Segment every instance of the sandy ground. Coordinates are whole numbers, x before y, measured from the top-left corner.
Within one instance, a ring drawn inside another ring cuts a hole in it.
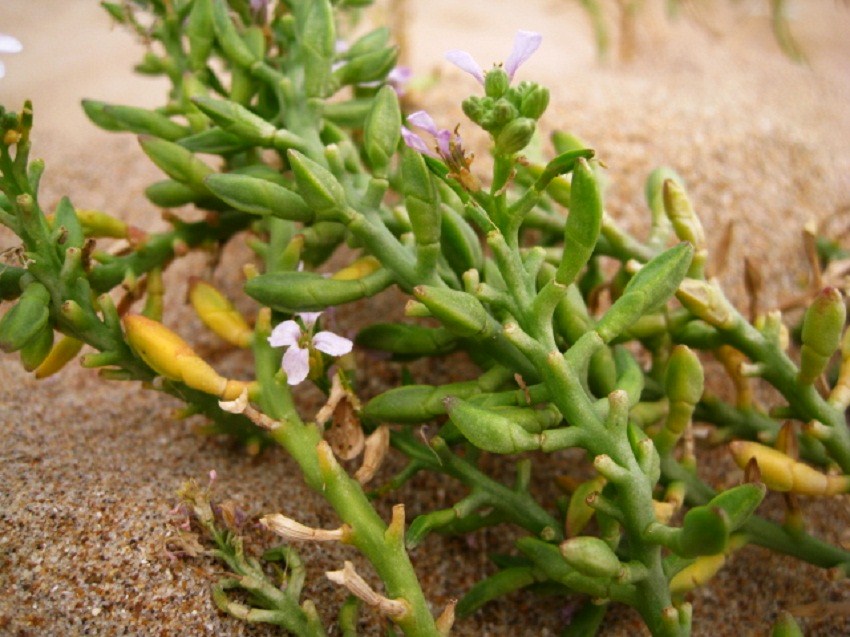
[[[543,32],[543,49],[520,71],[520,77],[542,81],[552,87],[553,105],[543,125],[572,131],[592,144],[609,167],[608,210],[639,235],[646,231],[643,179],[657,164],[671,165],[684,176],[710,236],[716,239],[727,221],[735,220],[736,233],[723,283],[742,302],[741,259],[746,254],[761,264],[767,307],[797,291],[805,273],[798,233],[806,220],[827,218],[850,204],[850,13],[832,0],[807,0],[793,27],[811,60],[810,66],[795,66],[779,54],[758,2],[741,3],[734,14],[718,1],[704,22],[666,22],[653,9],[641,20],[636,57],[628,64],[598,65],[585,16],[568,0],[410,2],[409,60],[418,74],[437,72],[445,81],[416,97],[444,127],[463,121],[461,131],[473,146],[483,143],[459,112],[458,101],[478,88],[475,82],[440,61],[446,48],[469,49],[484,64],[505,58],[517,27]],[[21,370],[15,356],[0,358],[0,546],[0,635],[272,635],[272,628],[247,626],[220,614],[210,602],[209,587],[221,570],[209,560],[171,561],[165,550],[175,491],[185,479],[217,470],[219,495],[232,498],[252,514],[281,511],[310,525],[334,527],[334,512],[303,486],[293,463],[275,450],[253,458],[228,443],[197,436],[192,423],[174,419],[175,402],[130,384],[103,383],[89,370],[71,369],[38,384]],[[143,49],[114,27],[94,2],[58,0],[3,0],[0,4],[0,30],[20,37],[26,49],[18,56],[4,56],[8,76],[0,82],[0,102],[14,109],[31,97],[36,106],[35,154],[48,160],[41,201],[49,209],[65,193],[80,207],[109,209],[145,228],[158,228],[160,213],[141,196],[144,186],[159,177],[130,137],[103,133],[87,122],[78,105],[82,97],[139,105],[159,105],[165,85],[130,74]],[[820,570],[751,547],[736,554],[712,583],[695,596],[695,635],[763,635],[779,610],[808,605],[807,635],[850,635],[850,625],[835,602],[848,602],[849,585]],[[487,553],[509,546],[510,531],[500,528],[465,540],[432,537],[412,555],[436,610],[489,571]],[[557,635],[567,602],[522,593],[457,624],[457,635]],[[304,546],[312,598],[329,623],[343,597],[320,574],[353,556],[345,548]],[[169,271],[170,321],[211,354],[218,347],[180,303],[185,273],[206,268],[203,256],[193,256]],[[410,515],[455,501],[463,491],[436,476],[419,479],[397,494]],[[805,503],[810,529],[835,540],[847,537],[847,499]],[[716,483],[733,483],[740,478],[722,452],[703,453],[700,470]],[[619,609],[607,621],[603,635],[637,635],[639,623],[632,613]],[[242,252],[236,250],[218,268],[215,279],[227,289],[238,288]],[[538,487],[550,494],[548,477],[569,457],[535,459]],[[464,372],[451,360],[435,364],[430,373],[444,378]],[[346,329],[377,307],[366,304],[339,320]],[[238,375],[245,359],[220,356],[215,364]],[[366,615],[363,634],[379,634],[376,618]],[[373,378],[398,376],[398,368],[383,364]],[[11,235],[0,233],[0,249],[14,245]],[[776,515],[779,504],[771,500],[764,511]],[[383,297],[380,312],[399,300]]]

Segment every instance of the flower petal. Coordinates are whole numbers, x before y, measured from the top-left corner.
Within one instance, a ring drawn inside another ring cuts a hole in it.
[[[542,35],[538,32],[519,30],[516,35],[512,52],[504,64],[504,70],[512,80],[516,71],[540,46],[542,39]]]
[[[290,347],[296,345],[302,333],[300,326],[294,320],[288,320],[281,323],[274,328],[268,339],[269,344],[274,347]]]
[[[287,377],[287,383],[290,385],[297,385],[305,380],[309,372],[309,350],[297,346],[293,346],[288,348],[284,354],[281,365]]]
[[[304,325],[308,330],[312,328],[315,324],[322,312],[303,312],[298,314],[298,316],[302,321]]]
[[[402,125],[401,130],[402,138],[405,144],[410,148],[420,153],[435,157],[437,157],[433,150],[429,148],[423,139],[417,134],[403,126]]]
[[[451,131],[446,129],[441,129],[435,137],[439,154],[446,160],[448,161],[451,155],[451,147],[450,142],[453,136]]]
[[[0,34],[0,53],[17,53],[22,51],[23,47],[21,42],[16,38],[12,36],[4,34]]]
[[[484,73],[480,66],[468,52],[456,49],[448,51],[445,55],[445,59],[458,67],[462,70],[472,75],[477,81],[483,85],[484,81]]]
[[[352,350],[353,344],[349,339],[340,336],[328,331],[323,331],[316,334],[313,338],[312,342],[314,347],[319,350],[332,356],[341,356],[348,353]]]
[[[439,131],[432,117],[425,110],[421,110],[413,113],[408,116],[407,119],[408,124],[414,126],[424,129],[430,134],[436,136]]]

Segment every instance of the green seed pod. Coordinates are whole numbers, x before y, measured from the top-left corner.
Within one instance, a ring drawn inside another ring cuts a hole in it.
[[[800,370],[798,377],[799,382],[807,385],[812,383],[825,369],[831,357],[838,349],[846,319],[846,307],[841,292],[831,286],[821,291],[806,311],[803,322],[801,338],[802,342]]]
[[[411,149],[406,148],[403,152],[402,157],[403,192],[405,196],[405,204],[415,238],[419,245],[439,244],[442,223],[441,204],[430,173],[421,155]]]
[[[527,146],[534,134],[536,126],[536,122],[533,119],[525,117],[520,117],[510,121],[496,136],[494,153],[497,155],[511,155],[517,153]]]
[[[562,285],[570,285],[592,255],[601,229],[603,206],[600,192],[593,172],[586,160],[580,157],[575,162],[571,186],[570,211],[565,226],[563,255],[554,279]]]
[[[668,218],[672,224],[677,237],[681,240],[690,242],[694,246],[695,254],[688,273],[689,278],[704,278],[704,267],[707,254],[705,235],[702,225],[691,204],[684,189],[674,179],[666,179],[662,185],[664,209]]]
[[[385,175],[390,161],[397,149],[400,139],[401,113],[397,95],[391,86],[383,86],[374,97],[372,107],[366,119],[364,131],[364,147],[371,166],[378,176]]]
[[[180,139],[178,143],[183,147],[194,153],[215,154],[225,155],[235,153],[247,149],[251,144],[246,140],[240,138],[217,127],[208,129],[187,137]]]
[[[353,58],[334,72],[333,77],[339,85],[360,84],[384,79],[389,72],[395,66],[399,50],[395,47],[388,47],[383,49],[364,54]]]
[[[211,52],[215,38],[213,22],[213,10],[211,0],[193,0],[192,6],[186,26],[185,31],[189,41],[189,63],[193,71],[200,72],[206,68],[206,62]]]
[[[46,358],[52,349],[54,336],[53,330],[49,323],[45,323],[44,328],[38,332],[35,336],[26,343],[20,351],[21,362],[25,370],[29,372],[35,370]]]
[[[655,441],[660,453],[664,454],[674,446],[690,421],[695,407],[702,395],[704,386],[704,372],[697,355],[685,345],[678,345],[673,350],[668,361],[665,376],[665,392],[669,401],[669,409],[664,428]]]
[[[370,296],[388,287],[393,281],[392,275],[383,268],[360,279],[348,280],[325,279],[321,274],[309,272],[277,272],[259,275],[246,282],[244,289],[247,294],[262,304],[284,312],[320,311],[326,308]]]
[[[461,337],[469,337],[484,338],[494,335],[496,328],[496,323],[478,299],[467,293],[449,289],[423,285],[414,288],[414,294],[418,300],[426,306],[433,316],[437,318],[451,331]]]
[[[154,111],[137,107],[117,105],[112,105],[93,100],[83,100],[82,105],[85,113],[95,124],[106,130],[115,131],[123,131],[154,136],[173,141],[185,136],[190,132],[188,128],[171,120],[166,116]]]
[[[537,120],[542,116],[549,104],[550,94],[547,88],[535,84],[522,98],[521,104],[519,109],[522,116]]]
[[[21,293],[21,281],[23,277],[27,272],[24,268],[20,268],[4,264],[0,264],[0,300],[12,300],[18,298]]]
[[[639,272],[631,279],[620,297],[605,314],[596,326],[596,330],[606,343],[623,332],[642,316],[652,312],[663,306],[679,286],[690,264],[694,249],[689,243],[680,243],[657,256],[641,268]]]
[[[276,131],[276,127],[255,114],[240,104],[227,100],[220,100],[202,96],[191,99],[193,103],[214,122],[224,130],[252,144],[262,146],[270,146]]]
[[[165,208],[176,207],[196,202],[203,198],[197,191],[177,181],[168,179],[152,184],[145,189],[145,196],[154,204]]]
[[[483,255],[479,238],[471,226],[450,206],[444,204],[440,207],[442,212],[441,219],[440,241],[444,256],[453,270],[459,275],[471,269],[480,270],[483,266]]]
[[[249,67],[258,60],[240,36],[234,24],[229,15],[229,8],[226,0],[211,0],[211,4],[213,25],[216,38],[227,59],[232,63],[241,67]]]
[[[290,150],[287,154],[297,183],[299,192],[307,204],[315,213],[318,218],[333,218],[339,215],[347,206],[345,192],[342,186],[329,170],[295,150]]]
[[[766,486],[761,483],[745,483],[722,492],[716,496],[704,506],[711,508],[723,509],[727,517],[727,526],[730,533],[740,528],[756,510],[766,495]]]
[[[682,281],[676,293],[677,298],[681,304],[693,314],[707,323],[719,329],[731,329],[738,320],[738,313],[715,283],[691,278],[687,278]]]
[[[468,440],[478,448],[494,453],[507,454],[538,449],[540,445],[540,437],[526,431],[512,420],[508,418],[455,397],[447,397],[444,401],[445,407],[452,421]]]
[[[577,161],[581,158],[588,160],[592,158],[596,152],[591,149],[587,148],[579,148],[581,149],[569,150],[559,155],[548,163],[545,167],[535,183],[534,188],[539,192],[548,188],[550,184],[557,176],[567,174],[573,170]]]
[[[329,89],[332,76],[332,67],[335,51],[336,35],[333,10],[329,0],[315,0],[307,5],[305,18],[300,27],[300,35],[299,40],[303,58],[305,85],[305,90],[307,97],[324,97]]]
[[[617,576],[623,568],[619,559],[606,542],[599,538],[590,536],[582,536],[569,539],[560,545],[560,552],[568,564],[578,572],[588,576],[595,577],[612,578]]]
[[[386,27],[381,27],[373,30],[362,36],[351,45],[340,57],[347,60],[385,48],[389,42],[390,30]]]
[[[48,290],[41,283],[31,282],[24,290],[19,300],[0,320],[0,349],[7,353],[19,350],[42,331],[48,323],[49,315],[49,310],[48,306],[50,298]]]
[[[177,144],[166,140],[150,137],[140,136],[139,140],[143,150],[155,164],[171,178],[184,184],[198,193],[206,194],[208,191],[203,181],[206,176],[214,172],[212,168],[196,157],[189,151]]]
[[[393,323],[377,323],[364,328],[359,332],[355,341],[357,345],[362,347],[390,352],[397,358],[405,360],[425,356],[443,355],[452,351],[457,347],[457,338],[444,328],[430,328],[416,325]]]
[[[235,208],[253,214],[275,217],[295,221],[311,222],[314,217],[313,212],[299,195],[284,187],[262,179],[244,175],[214,173],[205,178],[205,183],[213,194]]]
[[[672,169],[665,167],[660,167],[651,172],[645,183],[645,197],[651,213],[652,227],[650,234],[650,243],[653,247],[660,248],[666,244],[672,228],[670,221],[667,216],[664,200],[664,184],[666,180],[672,180],[680,185],[683,183],[680,177]]]

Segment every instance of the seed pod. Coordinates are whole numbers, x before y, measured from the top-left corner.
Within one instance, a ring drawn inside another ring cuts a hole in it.
[[[213,25],[216,38],[227,59],[235,65],[242,67],[250,67],[254,62],[259,61],[241,37],[229,15],[228,4],[226,0],[211,0]]]
[[[652,312],[664,305],[681,283],[690,264],[694,249],[689,243],[680,243],[657,256],[641,268],[625,287],[623,293],[605,314],[596,326],[596,330],[606,343],[623,332],[642,316]]]
[[[601,227],[603,208],[601,196],[594,174],[586,159],[579,157],[575,163],[571,185],[570,210],[565,226],[563,255],[554,280],[563,285],[570,285],[590,258],[596,245]]]
[[[431,175],[421,155],[411,149],[406,148],[402,156],[403,191],[405,195],[405,204],[415,238],[418,245],[430,245],[439,243],[442,224],[442,211],[439,197],[432,181]]]
[[[826,475],[801,462],[796,461],[775,449],[754,442],[734,441],[728,445],[737,465],[744,469],[752,458],[757,462],[762,480],[770,490],[815,496],[832,495],[847,492],[850,488],[850,477],[843,475]]]
[[[244,318],[228,299],[213,286],[197,279],[192,279],[190,283],[189,292],[189,300],[203,323],[214,333],[226,341],[240,348],[248,348],[252,342],[253,332]]]
[[[47,289],[40,283],[32,281],[24,290],[20,298],[14,306],[6,312],[0,321],[0,349],[7,353],[19,350],[42,331],[48,323],[50,294]]]
[[[467,293],[449,289],[423,285],[414,288],[414,294],[418,300],[426,306],[433,316],[437,318],[452,332],[462,337],[485,338],[494,334],[496,330],[496,323],[478,299]]]
[[[494,153],[497,155],[512,155],[519,152],[527,146],[534,134],[536,127],[536,123],[533,119],[525,117],[520,117],[508,122],[496,137]]]
[[[346,208],[347,204],[344,189],[330,171],[297,151],[291,150],[287,153],[298,187],[299,193],[307,204],[315,213],[318,218],[332,218],[338,215]]]
[[[614,578],[624,569],[619,559],[606,542],[599,538],[590,536],[582,536],[568,539],[559,546],[561,554],[570,566],[580,573],[592,577]]]
[[[373,295],[389,286],[393,281],[392,275],[386,269],[381,269],[360,279],[349,280],[327,279],[320,274],[308,272],[275,272],[256,276],[248,281],[245,286],[246,293],[262,304],[284,312],[319,311],[326,308]]]
[[[483,255],[479,238],[471,226],[450,206],[443,204],[441,208],[441,216],[440,241],[444,256],[455,273],[460,275],[471,269],[480,270],[483,266]]]
[[[35,336],[28,341],[20,351],[21,362],[26,371],[32,371],[39,367],[48,355],[52,348],[54,336],[53,329],[47,322],[43,329],[38,332]]]
[[[738,313],[715,283],[695,279],[687,278],[682,281],[676,292],[676,296],[680,303],[693,314],[711,325],[720,329],[731,329],[738,320]]]
[[[382,49],[356,56],[338,68],[333,73],[333,77],[339,85],[359,84],[382,80],[395,67],[398,56],[398,47],[387,47]]]
[[[365,328],[358,333],[356,340],[358,346],[392,353],[394,357],[406,360],[420,357],[446,354],[454,350],[457,344],[457,338],[444,328],[429,328],[416,325],[393,323],[376,323]]]
[[[364,146],[367,156],[374,171],[379,175],[385,174],[388,165],[398,146],[400,139],[401,113],[397,95],[391,86],[383,86],[373,98],[373,104],[365,123],[364,132]]]
[[[304,70],[304,84],[307,97],[324,97],[330,85],[332,74],[332,67],[335,51],[336,36],[333,10],[329,0],[316,0],[308,4],[305,10],[306,15],[301,27],[300,41],[301,45]]]
[[[184,383],[188,386],[203,392],[217,396],[225,400],[235,400],[246,388],[246,383],[226,379],[222,377],[205,361],[199,357],[183,339],[160,323],[139,315],[126,315],[123,322],[128,344],[155,372],[167,378]]]
[[[452,421],[468,440],[478,448],[495,453],[507,454],[536,449],[540,448],[540,437],[526,431],[510,419],[455,397],[446,397],[444,401],[445,408]]]
[[[707,254],[705,235],[702,225],[681,185],[672,179],[666,179],[663,184],[663,200],[665,212],[672,224],[677,237],[681,240],[690,242],[694,248],[695,253],[687,276],[698,279],[704,277],[704,267]]]
[[[40,379],[48,377],[58,372],[69,362],[75,358],[83,346],[83,342],[75,338],[69,336],[65,336],[54,345],[47,356],[35,370],[35,378]]]
[[[145,196],[155,205],[165,208],[177,207],[199,201],[204,197],[196,191],[196,190],[177,181],[169,179],[153,183],[145,189]]]
[[[239,174],[221,174],[215,173],[208,176],[204,181],[209,190],[216,196],[235,208],[249,213],[295,221],[311,222],[314,217],[313,212],[299,195],[284,187],[263,179]]]
[[[830,359],[839,347],[846,319],[846,307],[842,295],[836,288],[827,287],[820,292],[806,311],[803,322],[801,339],[802,343],[800,370],[797,380],[802,384],[811,384],[825,369]]]
[[[193,0],[185,31],[189,41],[189,63],[193,71],[200,72],[205,71],[207,59],[212,49],[215,38],[213,19],[212,0]]]
[[[198,193],[207,193],[207,189],[202,180],[215,171],[206,164],[180,145],[161,139],[142,136],[138,139],[144,151],[155,164],[171,178],[187,186]]]

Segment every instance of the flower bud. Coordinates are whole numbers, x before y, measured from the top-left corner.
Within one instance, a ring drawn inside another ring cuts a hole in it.
[[[493,98],[501,98],[508,89],[510,82],[508,75],[502,68],[497,67],[489,71],[485,74],[484,87],[486,96]]]
[[[831,357],[839,346],[846,319],[846,307],[842,295],[836,288],[828,287],[820,292],[806,311],[803,322],[801,338],[802,342],[800,371],[797,379],[803,384],[811,384],[825,369]]]
[[[375,96],[371,109],[366,119],[364,130],[364,147],[372,167],[378,174],[384,174],[391,159],[395,153],[400,140],[401,113],[397,95],[391,86],[383,86]]]
[[[477,124],[481,125],[486,112],[484,105],[480,97],[471,97],[464,100],[461,105],[464,113],[471,120]]]
[[[523,97],[519,108],[521,116],[537,120],[542,116],[549,104],[550,94],[548,89],[544,87],[534,84],[526,93]]]
[[[414,290],[414,294],[418,300],[426,306],[433,316],[439,319],[449,330],[462,337],[472,337],[485,338],[492,335],[494,330],[494,321],[487,311],[478,299],[467,293],[449,289],[429,286],[417,286]]]
[[[534,120],[529,118],[521,117],[511,121],[497,134],[494,153],[498,155],[511,155],[520,151],[528,145],[535,131],[536,124]]]

